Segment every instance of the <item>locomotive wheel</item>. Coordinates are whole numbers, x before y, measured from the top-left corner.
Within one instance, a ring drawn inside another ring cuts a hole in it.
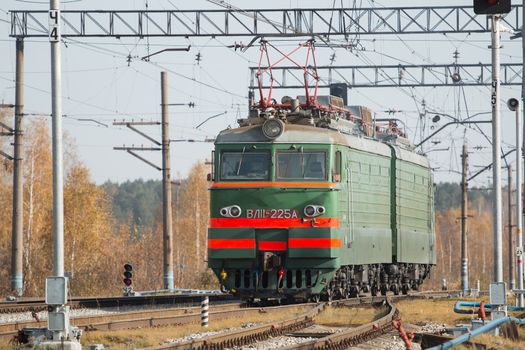
[[[397,284],[393,284],[395,285],[392,285],[392,290],[394,294],[395,296],[396,294],[396,296],[400,294],[399,286]]]
[[[343,299],[345,298],[347,294],[346,295],[346,291],[341,288],[338,288],[336,291],[336,299]]]
[[[380,291],[382,296],[386,296],[387,294],[387,292],[388,290],[386,285],[382,285],[380,288]]]
[[[373,284],[375,285],[372,285],[370,292],[371,292],[371,295],[375,297],[376,295],[377,297],[378,291],[377,285]]]
[[[409,290],[409,288],[408,284],[403,284],[402,287],[402,293],[403,295],[407,295]]]

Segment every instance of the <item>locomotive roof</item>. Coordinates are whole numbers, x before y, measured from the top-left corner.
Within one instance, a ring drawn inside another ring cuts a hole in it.
[[[388,144],[377,140],[353,135],[344,134],[334,130],[314,127],[305,125],[291,124],[286,124],[284,133],[274,140],[270,140],[263,135],[261,125],[254,125],[222,130],[216,138],[215,144],[278,143],[311,144],[337,144],[368,152],[374,153],[390,157],[393,148],[397,158],[426,167],[430,167],[427,158],[412,151],[407,150],[395,145]]]

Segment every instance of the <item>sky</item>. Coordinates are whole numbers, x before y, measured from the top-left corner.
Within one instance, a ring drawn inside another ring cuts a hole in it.
[[[190,38],[93,38],[65,39],[62,45],[63,129],[76,141],[80,160],[90,169],[92,177],[98,184],[107,181],[120,182],[137,179],[161,179],[162,173],[123,151],[112,150],[116,146],[152,146],[151,142],[123,126],[112,125],[114,121],[160,121],[160,71],[168,71],[169,103],[183,104],[169,107],[171,139],[180,140],[213,138],[220,130],[236,126],[236,120],[246,116],[248,103],[249,67],[258,65],[259,49],[255,46],[242,53],[227,47],[241,41],[248,42],[250,38],[223,37],[219,38]],[[406,63],[419,64],[446,64],[454,62],[454,52],[458,51],[459,63],[490,63],[490,33],[478,34],[409,34],[364,36],[349,38],[359,42],[359,50],[318,47],[316,57],[319,65],[328,65],[335,52],[335,65],[392,64]],[[362,88],[349,90],[350,104],[369,106],[378,118],[388,117],[388,109],[397,111],[394,116],[405,122],[410,140],[417,142],[450,120],[445,117],[433,124],[434,111],[461,119],[490,111],[490,89],[486,87],[437,87],[433,88]],[[460,181],[461,153],[462,142],[467,139],[470,149],[470,174],[476,172],[480,167],[491,163],[490,124],[477,127],[447,127],[423,147],[433,166],[436,181]],[[34,38],[25,41],[25,111],[27,119],[44,118],[50,121],[50,46],[47,39]],[[10,37],[9,10],[47,10],[50,4],[45,1],[3,0],[0,4],[0,103],[14,103],[15,55],[15,40]],[[62,3],[62,9],[79,10],[109,9],[134,10],[198,9],[222,9],[211,1],[150,0],[132,1],[75,0]],[[312,8],[353,7],[413,6],[413,2],[394,0],[388,1],[292,1],[282,0],[250,1],[230,0],[228,4],[241,8]],[[210,158],[213,145],[209,143],[173,142],[171,154],[172,177],[185,178],[194,163]],[[502,103],[502,138],[504,152],[515,147],[515,115]],[[510,40],[510,34],[504,32],[501,63],[522,63],[521,40]],[[306,38],[281,40],[271,39],[274,44],[284,51],[289,51]],[[501,101],[521,96],[521,87],[501,87]],[[471,1],[426,1],[424,6],[471,5]],[[486,186],[491,180],[490,170],[472,181],[471,186]],[[148,63],[140,58],[167,48],[189,47],[189,51],[166,52],[152,56]],[[160,141],[160,126],[146,126],[139,128]],[[157,164],[161,164],[161,152],[141,152],[143,156]],[[301,91],[277,91],[275,96],[279,99],[281,95],[301,95]],[[489,119],[491,114],[481,114],[473,119]],[[221,113],[197,128],[206,119]]]

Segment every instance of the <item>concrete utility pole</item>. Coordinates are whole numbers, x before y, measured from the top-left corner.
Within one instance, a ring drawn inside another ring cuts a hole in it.
[[[493,238],[494,245],[493,250],[494,261],[493,278],[493,282],[503,282],[502,234],[502,209],[501,186],[501,148],[500,115],[500,76],[499,72],[500,68],[500,25],[501,15],[492,15],[491,45],[492,57],[492,92],[491,96],[492,114],[492,150],[493,160],[492,164],[493,174]]]
[[[171,186],[170,163],[170,145],[169,126],[168,103],[168,93],[167,72],[162,71],[161,74],[161,93],[162,115],[162,160],[163,183],[163,219],[164,275],[164,289],[174,290],[173,253],[173,241],[172,218],[172,197]]]
[[[23,295],[24,282],[23,281],[23,174],[22,151],[22,139],[23,133],[22,128],[22,124],[24,105],[24,42],[22,38],[17,38],[16,43],[16,81],[15,104],[14,146],[13,169],[13,198],[12,221],[12,240],[11,281],[11,288],[19,296]]]
[[[53,227],[54,249],[54,264],[53,268],[54,276],[64,276],[64,246],[63,223],[63,161],[62,138],[62,116],[61,69],[61,51],[59,19],[60,11],[59,0],[51,0],[51,6],[50,16],[56,19],[55,34],[50,32],[51,49],[52,99],[52,146],[53,150],[52,155],[53,181]],[[56,12],[51,16],[52,11]]]
[[[522,211],[525,206],[522,200],[522,185],[521,187],[522,179],[520,173],[522,171],[521,154],[522,152],[525,157],[525,121],[523,125],[524,130],[520,136],[520,130],[518,122],[520,122],[520,113],[518,109],[516,113],[517,123],[516,137],[517,149],[517,195],[516,211],[517,241],[516,243],[518,251],[523,252],[523,213]],[[518,284],[518,289],[524,290],[524,281],[523,256],[517,256]],[[525,11],[522,11],[522,25],[521,29],[522,49],[522,72],[525,72],[525,25],[523,25],[525,20]],[[525,75],[522,74],[522,80],[521,101],[520,106],[524,106],[525,100]],[[524,306],[524,298],[523,294],[519,294],[518,299],[518,306]],[[519,149],[521,143],[519,142],[520,138],[524,143],[522,149]],[[523,117],[525,120],[525,108],[522,107]]]
[[[468,266],[467,243],[467,228],[468,206],[468,183],[467,179],[468,173],[468,146],[466,142],[463,144],[462,157],[462,198],[461,221],[461,282],[462,292],[464,296],[468,293],[469,285]]]
[[[508,235],[508,255],[509,281],[510,289],[514,289],[515,285],[514,270],[514,250],[513,237],[512,208],[512,167],[509,163],[507,166],[508,176]]]
[[[161,93],[162,123],[157,122],[124,122],[114,122],[113,125],[124,125],[160,147],[114,147],[115,150],[123,150],[158,170],[162,170],[163,176],[163,275],[163,284],[165,289],[174,290],[173,251],[172,206],[172,199],[170,165],[170,137],[169,132],[168,95],[167,72],[161,72]],[[136,125],[157,125],[162,124],[162,142],[160,142],[134,127]],[[162,167],[160,167],[137,154],[136,151],[158,151],[162,150]]]

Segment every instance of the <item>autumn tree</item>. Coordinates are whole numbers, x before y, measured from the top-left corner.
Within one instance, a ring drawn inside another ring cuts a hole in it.
[[[182,185],[180,189],[180,195],[177,206],[174,209],[175,215],[177,219],[175,230],[176,234],[174,247],[177,271],[176,276],[176,283],[179,285],[189,285],[197,287],[209,286],[214,280],[207,266],[207,232],[209,220],[209,193],[208,189],[209,185],[206,176],[210,168],[201,162],[196,164],[191,170],[187,179]]]
[[[461,289],[461,238],[460,223],[461,209],[457,207],[436,212],[436,240],[435,247],[437,262],[431,274],[430,280],[423,286],[428,289],[439,289],[441,285],[441,280],[446,278],[449,289]],[[469,284],[471,288],[475,288],[476,281],[480,280],[481,286],[487,286],[491,280],[492,272],[492,215],[489,207],[486,203],[483,196],[478,196],[476,200],[469,206],[467,226],[467,239],[469,271]]]
[[[41,295],[46,277],[52,269],[52,240],[51,236],[52,228],[52,173],[51,142],[46,119],[36,119],[27,124],[27,129],[25,133],[25,141],[23,154],[24,162],[24,263],[24,283],[25,295]]]
[[[11,243],[11,223],[12,201],[12,162],[8,159],[0,155],[0,212],[1,213],[0,228],[0,292],[6,292],[10,289]],[[10,147],[8,137],[0,137],[0,150],[7,154],[12,154],[12,147]],[[12,116],[7,109],[0,108],[0,122],[7,124],[12,124],[8,121]],[[3,129],[0,126],[0,131],[8,131]]]

